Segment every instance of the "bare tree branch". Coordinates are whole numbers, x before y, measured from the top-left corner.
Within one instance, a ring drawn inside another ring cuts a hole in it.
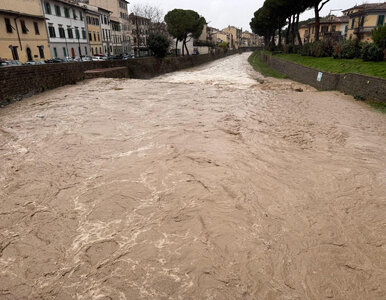
[[[318,10],[321,11],[322,9],[325,5],[326,4],[331,1],[329,0],[327,0],[323,2]]]

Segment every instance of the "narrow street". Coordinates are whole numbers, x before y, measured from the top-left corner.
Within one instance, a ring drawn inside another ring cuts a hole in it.
[[[10,105],[0,110],[0,299],[326,299],[386,299],[386,119],[384,115],[338,92],[320,92],[292,81],[264,78],[253,70],[247,62],[249,53],[229,57],[195,69],[169,74],[150,80],[96,79],[53,90]]]

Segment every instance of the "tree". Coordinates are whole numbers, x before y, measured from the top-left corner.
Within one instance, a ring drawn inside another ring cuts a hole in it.
[[[188,37],[197,39],[201,34],[206,23],[205,18],[200,16],[198,13],[192,10],[175,9],[168,12],[165,17],[165,21],[168,27],[168,31],[176,40],[176,56],[177,52],[178,41],[183,41],[182,48],[183,55],[185,47],[188,55],[190,55],[186,44]]]
[[[299,22],[299,15],[311,6],[310,0],[265,0],[263,7],[256,11],[254,17],[251,22],[250,25],[253,32],[258,34],[264,36],[266,45],[268,44],[270,40],[274,41],[276,32],[278,32],[279,40],[279,45],[281,45],[282,35],[282,28],[286,25],[288,19],[288,26],[286,30],[286,43],[295,43],[295,37],[298,36],[299,43],[301,43],[298,32]]]
[[[148,23],[147,27],[150,32],[156,32],[161,33],[164,23],[162,22],[164,14],[162,10],[158,7],[147,4],[135,4],[131,6],[131,10],[132,14],[130,16],[130,20],[133,21],[135,28],[137,52],[137,55],[139,55],[141,41],[144,45],[147,41],[141,38],[140,29],[140,24],[144,22]]]
[[[135,15],[150,20],[149,31],[155,33],[163,33],[164,25],[164,13],[161,8],[157,6],[153,6],[149,4],[133,4],[131,7],[131,12]]]
[[[148,46],[155,56],[159,58],[163,58],[166,57],[169,47],[170,43],[169,39],[165,36],[159,33],[151,33],[148,38]]]
[[[320,12],[325,5],[326,4],[331,1],[329,0],[312,0],[308,3],[314,8],[315,18],[315,41],[319,41],[319,40],[320,32],[319,34],[320,28]]]
[[[386,50],[386,24],[382,26],[379,26],[375,29],[372,31],[371,36],[374,41],[375,44],[380,48],[384,50],[385,48]]]

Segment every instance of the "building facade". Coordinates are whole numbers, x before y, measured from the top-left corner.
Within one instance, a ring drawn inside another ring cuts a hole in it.
[[[252,33],[248,31],[244,31],[242,34],[241,43],[241,47],[258,47],[262,46],[261,44],[261,40],[257,34]]]
[[[229,44],[227,45],[229,46],[232,39],[232,35],[223,31],[219,31],[214,35],[217,46],[218,45],[225,42],[225,43]]]
[[[85,10],[86,20],[88,34],[88,38],[90,47],[90,51],[92,56],[99,55],[104,55],[104,52],[102,43],[101,20],[101,16],[99,12],[98,8],[90,5],[84,6]]]
[[[112,41],[113,47],[113,54],[131,53],[130,27],[129,24],[128,7],[129,1],[125,0],[82,0],[87,2],[92,5],[102,8],[111,12],[110,16],[110,20],[114,22],[114,29],[111,25],[112,36],[114,32],[116,40]],[[117,23],[119,23],[119,31],[118,28]]]
[[[328,39],[332,39],[336,41],[340,41],[345,39],[347,34],[349,17],[345,16],[338,17],[333,15],[331,15],[320,19],[319,36],[320,40]],[[315,22],[311,22],[305,25],[304,25],[299,28],[299,34],[301,39],[303,43],[310,43],[315,41],[315,35],[316,31]]]
[[[49,38],[50,50],[52,57],[57,58],[68,58],[66,57],[77,58],[90,55],[90,49],[87,34],[87,26],[85,22],[85,12],[83,8],[74,3],[62,0],[42,0],[42,4]]]
[[[122,43],[123,37],[121,27],[121,23],[113,20],[111,20],[111,29],[112,41],[111,39],[112,53],[114,55],[118,55],[123,54],[123,48]]]
[[[98,8],[100,16],[101,16],[101,25],[102,41],[102,45],[103,53],[108,56],[112,55],[113,54],[112,41],[111,27],[110,16],[111,12],[102,8]]]
[[[357,38],[361,41],[372,42],[371,33],[376,27],[385,25],[386,11],[386,2],[382,2],[384,3],[363,4],[349,9],[342,12],[348,17],[348,30],[346,38],[349,39],[353,39]]]
[[[149,50],[147,44],[147,40],[149,36],[150,32],[150,20],[143,17],[137,16],[132,13],[129,16],[129,22],[131,30],[130,34],[130,38],[132,49],[131,48],[132,53],[130,54],[135,54],[135,56],[140,57],[149,55]]]
[[[6,60],[18,60],[24,63],[28,61],[40,61],[51,58],[48,40],[47,32],[40,2],[27,0],[1,0],[0,5],[0,58]]]
[[[230,40],[228,41],[229,47],[229,48],[234,49],[239,49],[241,45],[242,31],[242,29],[240,29],[234,26],[228,26],[228,27],[223,29],[222,31],[225,33],[231,35],[229,36]]]

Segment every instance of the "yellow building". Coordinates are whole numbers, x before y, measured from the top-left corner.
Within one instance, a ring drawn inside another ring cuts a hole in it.
[[[349,19],[347,16],[343,16],[339,17],[332,15],[320,19],[319,36],[319,40],[328,39],[326,38],[333,39],[339,41],[345,39],[347,32],[347,27]],[[315,21],[307,24],[300,27],[299,30],[300,37],[303,43],[315,42]]]
[[[215,32],[212,39],[215,41],[216,44],[220,44],[224,42],[228,44],[230,43],[231,39],[231,35],[226,33],[222,31]]]
[[[347,35],[347,39],[352,39],[357,38],[363,41],[372,42],[371,35],[372,30],[378,26],[382,26],[385,24],[386,12],[386,2],[382,3],[363,4],[344,11],[343,13],[349,18],[348,30]]]
[[[229,42],[229,46],[232,50],[233,48],[237,49],[241,46],[241,42],[242,30],[233,26],[228,26],[228,27],[223,29],[222,31],[227,34],[229,34],[229,39],[228,44]]]
[[[100,15],[96,6],[95,9],[97,11],[93,11],[91,6],[87,6],[86,15],[86,20],[87,24],[88,34],[90,49],[92,55],[102,55],[103,53],[101,29],[100,20]]]
[[[30,0],[1,0],[0,5],[0,58],[6,60],[18,60],[24,63],[28,61],[39,61],[51,58],[48,42],[48,37],[40,1]]]
[[[241,47],[255,47],[262,46],[261,40],[259,36],[256,34],[252,33],[248,31],[244,31],[242,34],[241,43]]]

